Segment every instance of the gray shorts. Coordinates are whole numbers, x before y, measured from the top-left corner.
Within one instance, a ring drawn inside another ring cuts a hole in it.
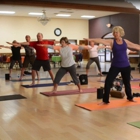
[[[27,68],[30,63],[33,67],[33,65],[35,60],[35,55],[30,55],[32,56],[25,56],[25,58],[23,64],[23,68]]]

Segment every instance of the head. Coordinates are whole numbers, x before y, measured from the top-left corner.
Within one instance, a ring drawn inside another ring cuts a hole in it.
[[[70,44],[67,37],[62,37],[60,40],[60,44],[63,46],[65,46],[69,44]]]
[[[120,26],[115,26],[112,31],[113,33],[114,38],[119,38],[124,36],[125,34],[124,29]]]
[[[12,43],[17,43],[16,39],[15,41],[14,39]]]
[[[89,44],[92,46],[94,46],[94,41],[90,41]]]
[[[37,39],[38,41],[42,41],[43,39],[43,34],[42,33],[38,33],[37,35]]]
[[[29,35],[26,35],[25,38],[27,42],[30,42],[31,39]]]

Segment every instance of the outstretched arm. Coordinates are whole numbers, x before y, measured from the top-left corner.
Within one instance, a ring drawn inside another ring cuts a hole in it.
[[[128,49],[133,50],[135,50],[140,51],[140,45],[133,43],[125,39],[125,41],[127,45]]]
[[[69,45],[72,49],[73,50],[78,50],[89,49],[88,46],[79,45],[69,44]]]
[[[62,46],[56,46],[43,44],[37,44],[37,46],[44,47],[52,49],[57,50],[59,51],[61,47]]]
[[[11,49],[11,46],[8,46],[0,45],[0,48],[4,48]]]
[[[84,40],[90,41],[94,41],[95,43],[99,43],[103,44],[107,46],[111,46],[112,48],[113,43],[113,39],[106,39],[96,38],[90,39],[84,38]]]
[[[23,50],[23,46],[20,45],[22,44],[14,43],[6,42],[7,44],[12,45],[15,47],[21,47]]]
[[[103,45],[102,46],[98,46],[97,50],[98,48],[98,50],[101,49],[106,49],[104,48],[112,50],[111,46],[107,46]]]
[[[5,42],[8,44],[15,46],[16,46],[29,45],[31,43],[27,42],[23,42],[19,43],[20,42],[15,43]]]

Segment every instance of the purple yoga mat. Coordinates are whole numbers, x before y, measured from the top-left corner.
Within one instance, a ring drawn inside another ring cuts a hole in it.
[[[79,92],[77,88],[77,90],[69,90],[61,91],[57,91],[57,93],[53,94],[50,93],[52,92],[40,92],[40,94],[42,94],[46,96],[55,96],[68,95],[81,94],[88,93],[92,93],[97,92],[97,88],[85,88],[87,89],[83,89],[82,88],[83,92]]]

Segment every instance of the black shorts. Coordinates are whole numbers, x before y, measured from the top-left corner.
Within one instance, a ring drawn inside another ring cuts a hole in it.
[[[42,65],[44,71],[50,71],[51,70],[50,61],[48,60],[35,60],[35,61],[32,68],[34,70],[39,71]]]

